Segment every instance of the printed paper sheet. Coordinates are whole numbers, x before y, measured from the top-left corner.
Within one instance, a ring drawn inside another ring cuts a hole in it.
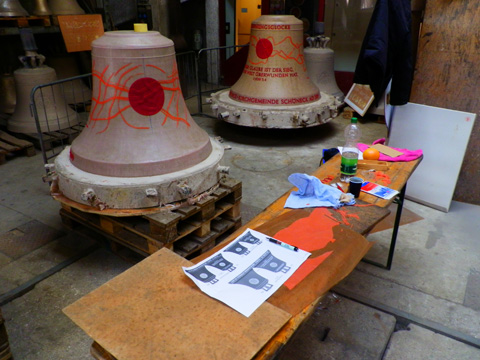
[[[201,290],[210,296],[226,304],[242,314],[248,317],[282,285],[311,254],[300,249],[295,250],[290,246],[254,230],[248,229],[231,243],[205,260],[191,267],[183,267],[185,274],[190,277]]]

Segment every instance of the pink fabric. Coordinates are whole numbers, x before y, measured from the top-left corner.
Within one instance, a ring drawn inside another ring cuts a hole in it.
[[[417,150],[412,150],[397,148],[392,148],[403,153],[397,157],[391,157],[381,153],[380,153],[379,161],[404,162],[414,160],[422,156],[423,152],[421,149]],[[366,144],[358,143],[358,149],[362,152],[371,146]],[[374,141],[372,145],[379,144],[385,144],[385,138],[382,138]]]

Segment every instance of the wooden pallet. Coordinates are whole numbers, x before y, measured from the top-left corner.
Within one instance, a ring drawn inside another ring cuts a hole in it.
[[[1,310],[0,312],[0,360],[13,360],[13,358],[10,350],[8,337],[5,326],[3,316],[2,318]]]
[[[18,154],[25,155],[29,157],[35,155],[35,150],[34,145],[30,142],[25,140],[19,139],[7,133],[0,130],[0,165],[6,162],[6,158],[8,154]]]
[[[72,228],[79,225],[96,231],[108,239],[114,251],[127,248],[143,256],[148,256],[161,248],[166,247],[187,258],[193,258],[210,249],[223,240],[225,236],[240,227],[241,223],[240,204],[242,192],[241,182],[231,178],[222,180],[218,189],[195,205],[183,207],[173,211],[166,210],[151,214],[125,217],[118,217],[85,212],[63,203],[60,212],[63,223]]]
[[[34,26],[43,26],[48,27],[52,25],[50,16],[39,16],[17,17],[0,17],[0,27],[18,27],[20,28]]]
[[[70,145],[75,138],[80,134],[84,127],[83,125],[74,125],[74,126],[56,131],[44,132],[42,134],[42,138],[44,149],[45,151],[49,151],[58,146],[63,146]],[[21,134],[19,133],[15,135],[31,142],[37,149],[41,149],[41,142],[40,137],[37,133]]]

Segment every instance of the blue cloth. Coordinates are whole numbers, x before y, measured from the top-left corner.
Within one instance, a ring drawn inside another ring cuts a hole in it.
[[[292,191],[285,204],[284,208],[295,208],[318,207],[331,207],[338,208],[344,205],[351,205],[355,204],[355,200],[353,196],[351,201],[347,203],[340,202],[340,196],[342,195],[342,191],[331,186],[323,184],[318,178],[306,174],[294,173],[289,176],[288,179],[291,183],[299,189],[298,191]]]

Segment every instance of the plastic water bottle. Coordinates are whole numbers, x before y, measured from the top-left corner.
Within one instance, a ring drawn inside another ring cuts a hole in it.
[[[351,177],[355,176],[357,169],[359,150],[357,144],[359,140],[361,135],[361,131],[357,123],[358,122],[357,118],[353,117],[350,124],[346,127],[344,132],[345,136],[345,144],[343,148],[341,162],[341,169],[340,169],[342,182],[348,182]]]

